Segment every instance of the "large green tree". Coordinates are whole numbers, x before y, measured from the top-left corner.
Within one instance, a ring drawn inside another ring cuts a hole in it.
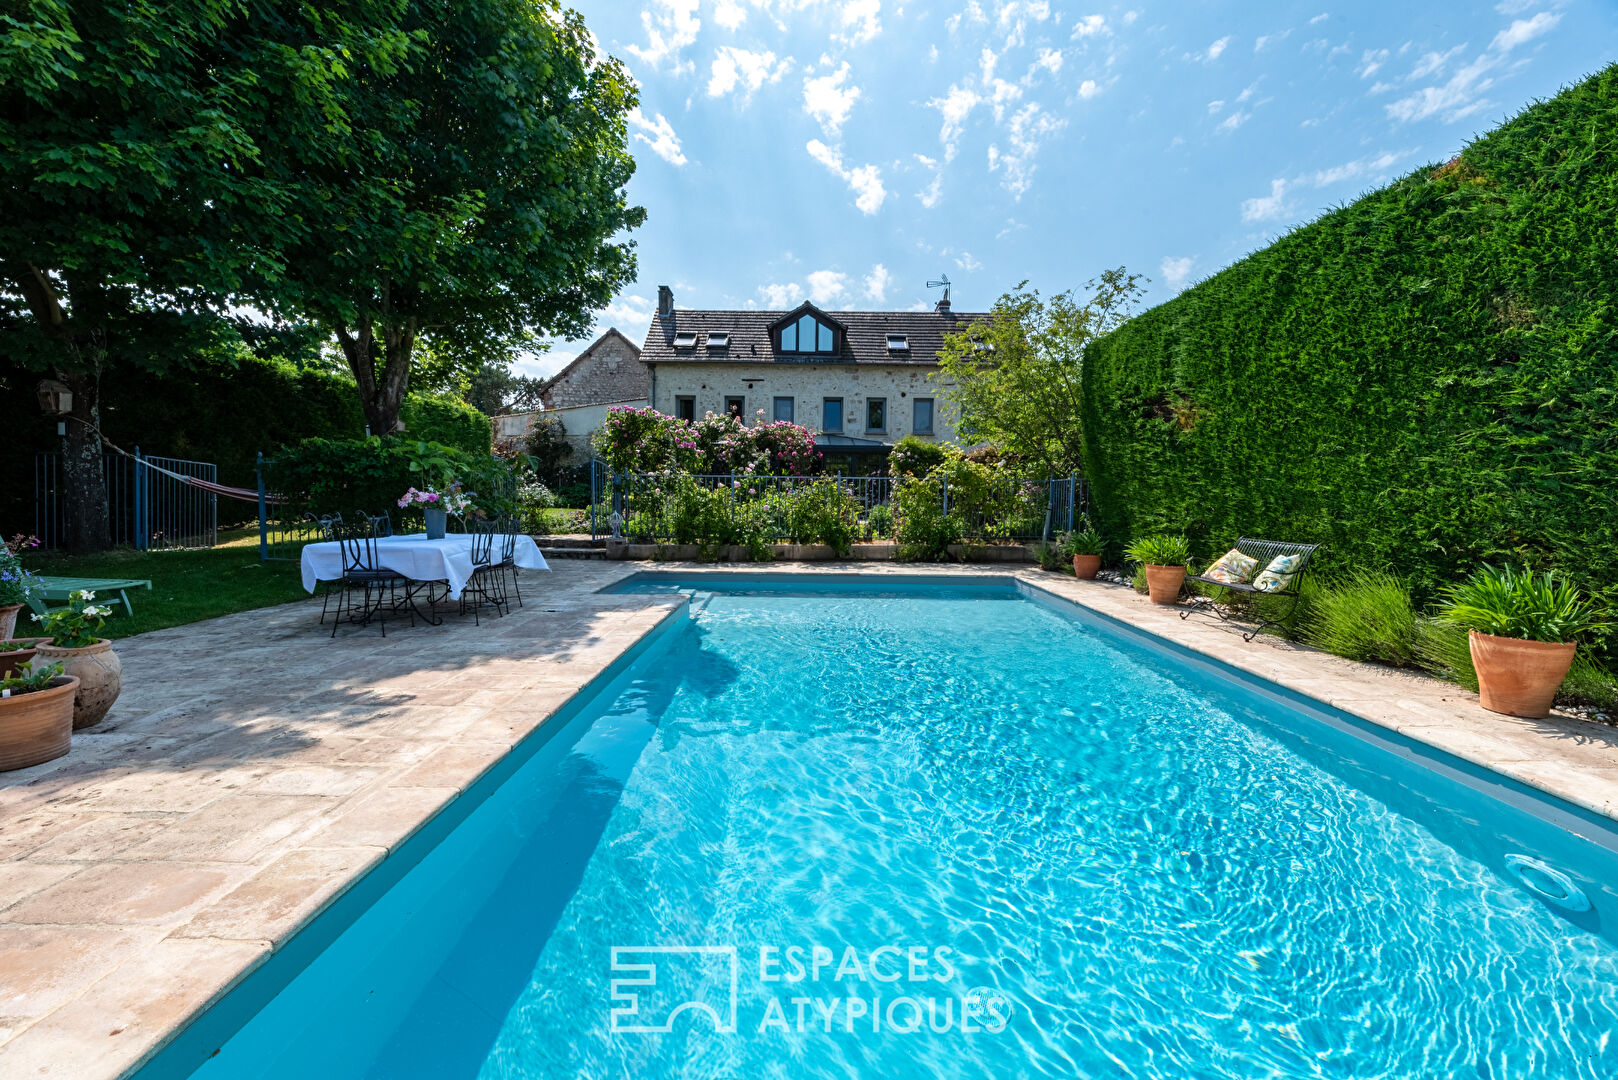
[[[429,340],[435,361],[459,355],[469,376],[491,360],[503,361],[538,333],[571,337],[587,331],[593,313],[635,276],[634,246],[621,235],[644,220],[644,211],[628,205],[624,187],[635,167],[627,148],[626,116],[636,101],[633,81],[617,61],[599,55],[581,17],[549,0],[409,0],[402,22],[417,44],[409,62],[384,79],[364,108],[365,134],[342,159],[294,154],[267,164],[278,183],[304,185],[308,230],[286,253],[284,272],[263,282],[257,296],[264,304],[317,319],[332,331],[354,376],[371,432],[394,430],[420,344]]]
[[[1070,291],[1045,299],[1025,281],[995,301],[990,319],[971,323],[960,332],[946,336],[940,359],[942,393],[957,411],[962,439],[995,443],[1011,455],[1057,475],[1084,472],[1080,422],[1080,375],[1084,346],[1123,323],[1140,297],[1145,279],[1118,266],[1086,284],[1088,295],[1080,298]]]
[[[61,457],[66,543],[77,551],[106,546],[108,529],[99,432],[99,379],[110,363],[164,365],[177,356],[193,355],[217,327],[210,318],[246,280],[274,277],[288,241],[307,225],[299,200],[309,193],[263,165],[283,145],[340,161],[352,133],[351,106],[370,81],[393,73],[413,40],[401,24],[402,0],[345,0],[317,5],[246,0],[8,0],[0,15],[0,351],[10,363],[52,375],[73,393]]]

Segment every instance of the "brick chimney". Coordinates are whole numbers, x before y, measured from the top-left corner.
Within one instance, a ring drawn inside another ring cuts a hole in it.
[[[667,319],[673,317],[674,307],[672,289],[666,285],[659,285],[658,290],[658,314],[660,318]]]
[[[951,304],[947,290],[943,297],[937,302],[935,310],[939,313],[949,313],[951,310]]]

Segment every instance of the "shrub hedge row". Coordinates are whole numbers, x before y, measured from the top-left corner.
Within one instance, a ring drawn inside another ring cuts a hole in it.
[[[1088,472],[1101,525],[1115,538],[1165,529],[1190,535],[1202,555],[1222,550],[1242,534],[1330,544],[1326,567],[1362,565],[1397,571],[1423,600],[1482,561],[1518,561],[1562,571],[1618,609],[1618,65],[1612,66],[1478,139],[1448,164],[1427,167],[1304,226],[1092,344],[1085,355],[1082,412]]]

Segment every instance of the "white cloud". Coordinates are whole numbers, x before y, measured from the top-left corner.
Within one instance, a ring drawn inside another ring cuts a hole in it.
[[[1076,40],[1081,38],[1103,36],[1111,33],[1102,14],[1092,14],[1079,17],[1075,22],[1072,38]]]
[[[846,85],[850,71],[850,65],[845,60],[837,70],[821,76],[807,77],[804,81],[804,111],[818,121],[828,135],[836,137],[862,92],[858,86]]]
[[[839,40],[850,45],[864,44],[880,34],[882,28],[879,19],[881,0],[844,0],[840,14],[842,33],[837,35]]]
[[[961,11],[945,20],[946,31],[951,34],[955,34],[964,22],[978,24],[986,23],[987,19],[980,4],[975,0],[970,0],[965,8]]]
[[[697,15],[699,0],[654,0],[641,14],[641,21],[648,40],[646,47],[630,44],[626,50],[654,68],[660,68],[665,61],[669,61],[671,70],[677,73],[691,70],[693,65],[681,58],[682,51],[695,42],[701,23]]]
[[[1226,133],[1233,132],[1250,118],[1251,114],[1242,110],[1238,110],[1227,117],[1215,128],[1218,133]]]
[[[1279,33],[1259,36],[1255,41],[1254,53],[1263,52],[1269,45],[1285,40],[1292,33],[1293,29],[1289,28]]]
[[[763,85],[777,83],[792,67],[792,58],[786,58],[777,63],[775,54],[769,51],[753,52],[723,45],[717,50],[711,66],[711,75],[707,90],[708,97],[720,97],[741,87],[740,96],[744,103]]]
[[[747,11],[739,0],[717,0],[713,13],[714,22],[725,29],[736,30],[746,21]]]
[[[933,172],[932,180],[922,191],[917,193],[917,197],[924,207],[928,209],[934,208],[941,199],[942,173],[938,160],[916,153],[915,158],[919,164]]]
[[[1442,72],[1451,60],[1464,50],[1465,44],[1455,47],[1443,53],[1429,52],[1423,55],[1410,74],[1409,79],[1422,79]]]
[[[864,278],[863,287],[864,298],[876,303],[881,303],[885,301],[887,288],[891,281],[891,274],[883,264],[879,263],[873,266],[870,273]]]
[[[766,310],[786,310],[795,306],[805,294],[802,286],[796,283],[772,284],[759,286],[757,291]]]
[[[648,120],[637,106],[628,113],[628,121],[635,130],[634,138],[646,143],[657,155],[672,165],[683,166],[687,161],[679,140],[671,125],[662,114],[657,114],[654,120]]]
[[[1024,81],[1026,83],[1032,80],[1039,71],[1043,70],[1053,74],[1059,73],[1063,65],[1064,59],[1060,51],[1048,48],[1041,48]]]
[[[824,306],[834,303],[847,292],[847,275],[841,272],[829,270],[818,270],[807,275],[809,298],[818,305]]]
[[[1017,199],[1029,188],[1034,170],[1033,159],[1045,139],[1065,126],[1065,121],[1044,112],[1038,103],[1030,102],[1013,115],[1006,130],[1011,149],[1003,154],[996,145],[991,144],[988,153],[990,171],[1004,170],[1003,186]]]
[[[1326,169],[1318,171],[1298,181],[1311,183],[1316,187],[1323,187],[1350,179],[1363,178],[1374,180],[1385,177],[1397,162],[1413,154],[1413,150],[1402,150],[1395,152],[1383,152]]]
[[[1208,47],[1207,54],[1207,59],[1214,60],[1218,58],[1225,50],[1233,39],[1230,34],[1215,41]]]
[[[1163,259],[1160,267],[1165,283],[1177,293],[1185,288],[1195,261],[1194,257],[1186,256],[1175,257],[1169,256]]]
[[[1491,50],[1499,52],[1507,52],[1514,48],[1548,32],[1560,22],[1561,15],[1541,11],[1530,19],[1514,21],[1508,28],[1499,32],[1491,43]]]
[[[1271,192],[1269,196],[1252,198],[1243,201],[1241,212],[1243,221],[1249,223],[1278,220],[1290,212],[1284,196],[1289,185],[1286,180],[1277,178],[1271,181]]]
[[[1210,114],[1217,114],[1226,104],[1224,100],[1220,99],[1209,102],[1207,107]]]
[[[940,139],[944,147],[946,162],[952,160],[955,155],[959,138],[972,111],[984,100],[975,90],[967,86],[952,85],[942,98],[931,99],[928,105],[939,110],[942,120]]]
[[[1329,17],[1329,13],[1323,13],[1313,17],[1309,21],[1309,25],[1315,25],[1327,20]]]
[[[844,180],[855,194],[855,205],[863,214],[872,215],[878,211],[885,200],[887,193],[877,166],[870,164],[852,167],[845,165],[840,150],[815,139],[809,141],[806,147],[810,155]]]
[[[1365,50],[1362,56],[1362,61],[1357,73],[1362,79],[1369,78],[1379,70],[1390,56],[1389,50],[1384,48],[1377,50]]]
[[[1489,104],[1483,96],[1494,83],[1486,74],[1498,63],[1498,58],[1486,52],[1458,71],[1443,86],[1429,86],[1386,106],[1387,115],[1402,122],[1415,122],[1441,113],[1445,122],[1453,122],[1479,111]]]
[[[967,272],[972,272],[982,268],[982,264],[969,252],[964,251],[958,256],[956,256],[954,260],[957,267]]]
[[[618,297],[600,311],[597,322],[605,322],[622,328],[639,326],[648,323],[651,318],[655,306],[651,297],[629,294]]]
[[[997,11],[997,21],[1000,27],[1008,31],[1006,41],[1007,46],[1022,45],[1026,39],[1026,30],[1029,22],[1044,22],[1050,19],[1051,11],[1048,0],[1004,0]]]
[[[1085,80],[1079,85],[1078,92],[1081,99],[1088,99],[1097,95],[1100,91],[1098,84],[1093,80]]]

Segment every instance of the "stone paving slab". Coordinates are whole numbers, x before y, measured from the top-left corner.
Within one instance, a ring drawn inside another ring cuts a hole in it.
[[[0,1075],[100,1080],[129,1074],[433,816],[679,605],[668,595],[605,595],[598,590],[640,571],[713,572],[714,566],[559,560],[552,575],[530,575],[523,608],[478,626],[452,616],[443,627],[342,628],[333,641],[307,601],[123,639],[125,694],[100,728],[77,734],[68,758],[0,776]],[[1156,607],[1129,589],[1018,567],[822,563],[724,567],[726,574],[778,573],[1013,577],[1606,815],[1618,818],[1618,731],[1577,719],[1520,720],[1488,713],[1461,689],[1420,675],[1346,661],[1266,636],[1244,644],[1233,626]]]

